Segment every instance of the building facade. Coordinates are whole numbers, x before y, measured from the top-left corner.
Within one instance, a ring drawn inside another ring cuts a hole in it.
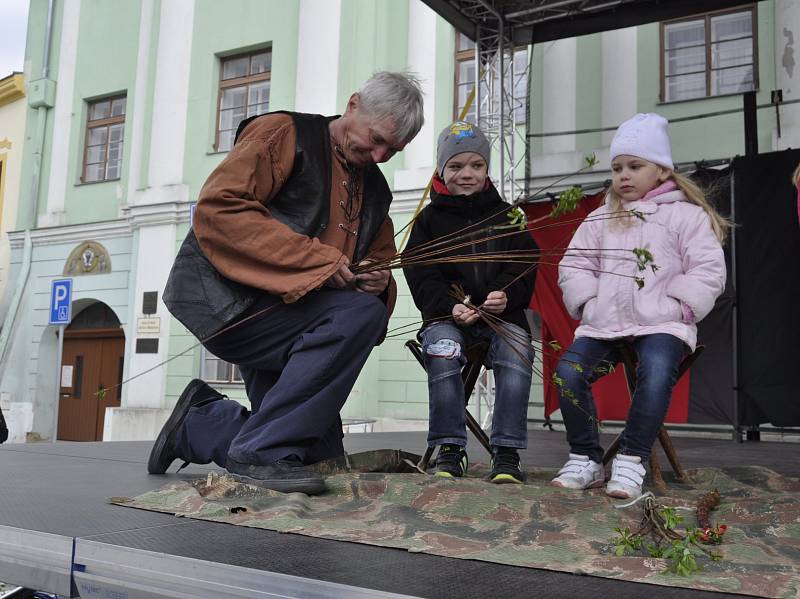
[[[16,228],[20,189],[23,148],[25,135],[26,99],[23,73],[14,72],[0,79],[0,298],[8,291],[10,249],[7,232]],[[24,440],[24,431],[31,427],[32,413],[29,404],[11,401],[10,395],[0,393],[0,406],[10,427],[9,436],[12,441]]]
[[[175,252],[190,226],[192,204],[207,175],[225,156],[240,119],[274,109],[333,114],[343,111],[350,94],[376,70],[411,70],[424,80],[426,126],[406,150],[381,167],[395,193],[391,215],[398,230],[410,220],[434,167],[436,134],[457,114],[476,75],[469,44],[420,0],[237,0],[223,4],[206,0],[65,0],[56,2],[49,32],[47,1],[31,0],[25,70],[29,84],[20,193],[23,200],[10,233],[9,291],[0,304],[6,317],[1,343],[0,390],[8,401],[28,405],[32,418],[26,433],[29,439],[116,440],[153,438],[189,379],[202,376],[237,400],[245,397],[236,369],[207,354],[166,309],[160,299]],[[784,101],[800,97],[794,66],[794,30],[800,30],[800,6],[788,0],[767,0],[721,13],[570,39],[517,50],[515,59],[522,117],[517,119],[521,150],[528,140],[532,189],[580,166],[584,155],[595,151],[601,163],[580,181],[606,178],[610,132],[573,133],[578,130],[612,127],[637,111],[657,111],[672,119],[738,108],[743,90],[756,89],[759,104],[769,103],[771,90],[782,89]],[[409,335],[390,338],[374,351],[344,409],[344,416],[397,422],[427,418],[427,389],[424,374],[403,345]],[[679,163],[730,157],[744,152],[741,113],[676,123],[672,130],[675,157]],[[759,146],[762,152],[799,144],[800,116],[794,104],[780,108],[781,134],[778,138],[775,110],[759,110]],[[49,321],[51,283],[64,277],[73,279],[73,319],[62,335]],[[399,273],[400,296],[389,329],[414,324],[420,317]],[[529,416],[542,415],[540,380],[532,388]],[[528,101],[530,130],[523,115]]]

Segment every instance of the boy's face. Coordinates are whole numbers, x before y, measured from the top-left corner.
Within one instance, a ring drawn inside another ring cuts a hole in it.
[[[614,191],[622,200],[633,201],[643,198],[647,193],[666,181],[669,175],[669,170],[639,157],[627,155],[619,155],[612,162],[612,186]]]
[[[481,155],[474,152],[463,152],[452,157],[445,165],[442,178],[449,192],[454,195],[468,195],[483,190],[488,174],[488,165],[486,161]]]

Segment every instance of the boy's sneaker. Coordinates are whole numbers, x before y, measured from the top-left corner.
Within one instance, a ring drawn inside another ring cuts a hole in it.
[[[642,493],[642,486],[645,473],[645,469],[639,456],[632,456],[619,454],[613,459],[611,477],[606,487],[606,494],[612,497],[622,499],[637,499]]]
[[[456,445],[441,445],[436,460],[436,467],[435,476],[446,478],[455,478],[464,476],[468,467],[468,458],[464,448]]]
[[[588,456],[570,453],[568,461],[565,464],[558,472],[557,476],[551,481],[551,486],[580,490],[601,487],[605,481],[605,472],[602,465],[591,460]]]
[[[522,484],[525,480],[525,473],[521,470],[520,463],[520,458],[517,450],[513,448],[498,447],[494,450],[491,463],[492,467],[489,477],[490,481],[497,484]]]

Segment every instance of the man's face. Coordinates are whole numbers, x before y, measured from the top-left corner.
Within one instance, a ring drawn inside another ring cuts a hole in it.
[[[667,179],[669,171],[663,167],[638,157],[627,155],[619,155],[612,162],[612,188],[622,200],[631,201],[641,199],[650,191],[657,187]]]
[[[358,168],[373,164],[387,162],[394,154],[403,150],[407,142],[400,141],[395,135],[395,123],[391,117],[377,118],[365,112],[361,106],[358,94],[354,94],[350,99],[342,124],[342,139],[338,139],[344,157],[350,165]]]

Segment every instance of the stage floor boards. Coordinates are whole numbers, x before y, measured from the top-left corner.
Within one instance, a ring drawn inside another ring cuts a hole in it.
[[[106,547],[108,555],[125,555],[126,550],[140,550],[150,555],[194,560],[345,585],[378,591],[433,598],[538,597],[568,598],[615,595],[615,599],[653,595],[660,597],[742,597],[733,595],[677,589],[443,557],[201,521],[109,505],[106,500],[112,496],[135,496],[179,478],[198,478],[213,468],[192,465],[176,475],[149,476],[145,468],[150,442],[84,443],[63,443],[0,445],[0,560],[6,552],[18,561],[0,563],[0,580],[68,594],[69,566],[64,564],[59,547],[75,547],[74,563],[80,564],[81,555]],[[760,465],[790,476],[800,476],[800,444],[672,437],[685,468]],[[528,449],[523,454],[524,466],[559,468],[568,454],[563,432],[530,430]],[[425,446],[425,432],[348,434],[344,440],[349,453],[385,447],[422,453]],[[19,566],[19,554],[2,550],[3,535],[33,546],[28,570]],[[472,438],[469,448],[471,462],[487,462],[488,455]],[[52,572],[36,571],[37,559],[43,569],[52,563]],[[670,470],[662,455],[662,468]],[[17,531],[24,536],[7,536]]]

